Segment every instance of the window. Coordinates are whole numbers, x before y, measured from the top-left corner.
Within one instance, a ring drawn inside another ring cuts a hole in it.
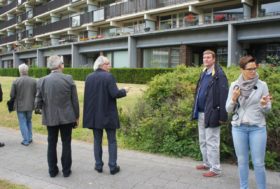
[[[227,64],[227,55],[228,57],[227,47],[221,47],[217,48],[217,55],[216,59],[217,63],[221,64],[219,65],[226,66]]]
[[[179,60],[180,54],[179,47],[164,47],[162,48],[158,48],[144,49],[143,52],[143,67],[148,68],[161,68],[174,67],[178,65],[179,64]]]
[[[269,16],[280,15],[280,2],[276,2],[274,3],[270,3],[262,4],[261,7],[261,11],[260,16]]]
[[[79,15],[72,17],[72,27],[79,27],[80,25],[80,15]]]

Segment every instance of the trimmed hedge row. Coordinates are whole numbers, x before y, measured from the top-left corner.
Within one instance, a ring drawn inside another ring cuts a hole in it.
[[[112,67],[111,72],[119,83],[127,83],[144,84],[149,82],[154,76],[165,73],[174,71],[174,69],[172,68],[113,68]],[[64,71],[65,74],[69,74],[73,76],[74,80],[84,81],[87,75],[91,73],[93,69],[89,68],[65,68]],[[42,77],[46,75],[50,72],[50,70],[46,68],[30,68],[29,73],[30,76],[38,78]],[[15,77],[19,76],[19,73],[17,68],[7,68],[3,69],[0,69],[0,76],[8,76]]]

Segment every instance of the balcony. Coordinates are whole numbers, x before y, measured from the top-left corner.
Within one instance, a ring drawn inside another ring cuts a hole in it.
[[[4,22],[0,24],[0,30],[7,27],[11,26],[17,23],[17,18],[15,17],[7,21],[2,21],[0,22]]]
[[[18,3],[18,1],[13,1],[13,2],[5,6],[0,8],[0,15],[16,7]]]
[[[52,1],[51,1],[46,4],[44,4],[34,8],[34,16],[37,16],[45,13],[60,7],[69,3],[70,2],[72,1],[70,0],[54,0]]]
[[[93,22],[93,12],[88,12],[86,13],[81,15],[80,18],[80,24],[83,25],[84,24]]]
[[[13,35],[9,36],[0,38],[0,44],[3,44],[15,41],[17,40],[17,35]]]
[[[34,35],[40,35],[46,33],[52,32],[65,29],[71,26],[71,19],[69,18],[62,20],[52,23],[45,25],[39,26],[35,28],[34,29]]]
[[[165,7],[173,5],[185,3],[191,0],[170,0],[160,1],[156,0],[152,1],[148,0],[133,0],[135,1],[130,1],[119,3],[117,3],[105,6],[105,18],[107,19],[128,14],[131,14],[148,10]]]

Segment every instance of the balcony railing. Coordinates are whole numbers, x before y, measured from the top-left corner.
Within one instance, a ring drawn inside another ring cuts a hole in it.
[[[8,43],[11,42],[16,41],[17,37],[17,35],[13,35],[9,36],[0,38],[0,44]]]
[[[130,1],[108,5],[105,6],[105,18],[107,19],[115,17],[124,15],[129,14],[135,13],[143,11],[148,10],[159,8],[173,5],[185,3],[191,0],[167,0],[163,1],[155,0],[132,0],[134,1]]]
[[[70,23],[71,19],[69,18],[62,20],[52,23],[34,28],[34,32],[33,30],[34,35],[38,35],[46,33],[55,31],[60,30],[67,28],[71,26],[71,21]]]
[[[18,1],[14,1],[9,4],[0,8],[0,15],[16,7],[18,3]]]
[[[86,13],[81,15],[80,18],[80,24],[83,25],[84,24],[93,22],[93,12],[88,12]]]
[[[46,4],[44,4],[34,8],[34,16],[38,16],[39,15],[50,11],[60,7],[69,3],[70,2],[72,1],[70,0],[55,0],[51,1]]]
[[[7,21],[1,21],[0,28],[0,30],[7,27],[11,26],[17,23],[17,18],[15,17]]]

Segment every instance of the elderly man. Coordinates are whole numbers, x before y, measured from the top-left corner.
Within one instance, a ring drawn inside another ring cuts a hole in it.
[[[37,110],[42,110],[42,124],[47,126],[48,136],[48,149],[47,156],[49,169],[49,173],[50,177],[56,177],[59,171],[57,164],[57,149],[58,133],[60,132],[62,143],[62,155],[61,160],[63,176],[65,177],[69,177],[71,173],[72,158],[71,153],[71,142],[72,128],[74,128],[78,125],[79,113],[79,106],[76,86],[73,80],[71,75],[66,75],[62,73],[64,68],[64,64],[62,58],[58,56],[50,56],[47,61],[48,67],[51,71],[50,74],[40,79],[37,84],[37,92],[35,102],[35,112],[41,112]]]
[[[10,99],[14,99],[14,103],[17,114],[20,129],[23,139],[21,143],[22,145],[27,146],[32,142],[32,112],[34,108],[34,103],[36,92],[36,81],[35,79],[28,76],[28,66],[25,64],[20,64],[18,68],[19,69],[20,77],[15,80],[12,84],[10,95]]]
[[[1,84],[0,85],[0,102],[2,102],[3,98],[3,94]],[[2,142],[0,142],[0,147],[4,147],[6,145]]]
[[[116,84],[116,80],[114,79],[113,75],[109,73],[111,66],[108,58],[103,56],[99,56],[94,64],[94,68],[95,72],[88,75],[86,79],[85,85],[84,100],[84,108],[83,127],[86,128],[93,129],[94,139],[94,155],[96,163],[95,164],[95,170],[100,173],[103,171],[102,150],[102,143],[103,129],[105,129],[107,134],[109,154],[109,163],[110,173],[113,175],[119,172],[120,168],[117,164],[117,148],[116,133],[116,129],[120,127],[117,108],[116,102],[116,98],[120,98],[126,96],[127,90],[123,89],[119,90]]]

